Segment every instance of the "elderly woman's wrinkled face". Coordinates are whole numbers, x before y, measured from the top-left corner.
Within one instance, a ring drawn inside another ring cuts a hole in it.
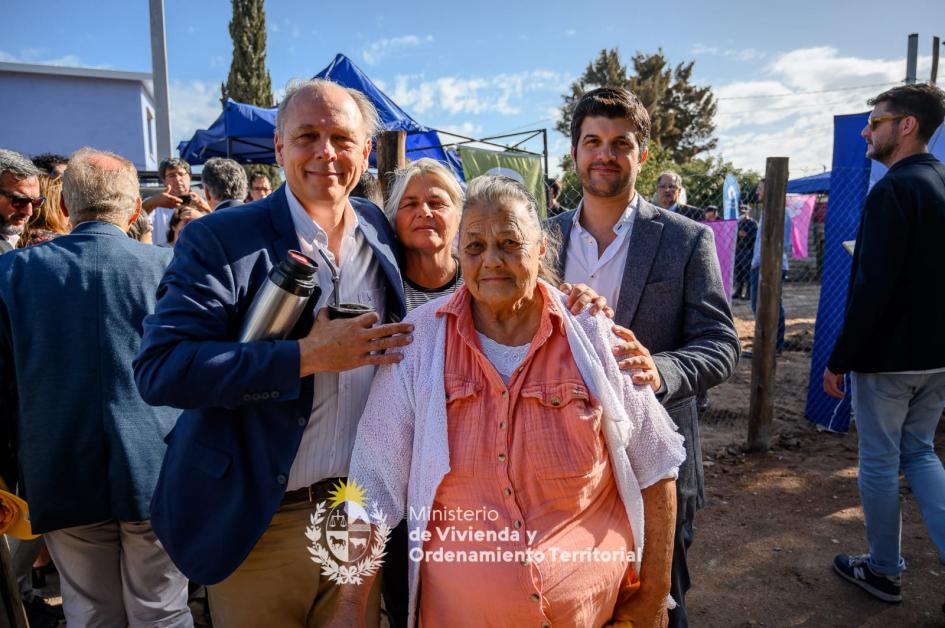
[[[419,174],[411,179],[398,206],[394,221],[397,237],[407,250],[436,251],[451,245],[459,227],[460,213],[439,177],[433,174]]]
[[[542,257],[546,249],[542,234],[532,227],[524,203],[512,203],[507,206],[498,206],[483,204],[466,207],[460,234],[460,261],[464,280],[474,299],[494,310],[512,308],[523,299],[531,299],[535,290]]]

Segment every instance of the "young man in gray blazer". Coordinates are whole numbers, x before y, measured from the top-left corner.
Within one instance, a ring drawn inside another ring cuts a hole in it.
[[[686,555],[692,541],[695,510],[703,505],[703,472],[697,420],[696,396],[730,377],[739,356],[739,342],[721,280],[712,231],[706,226],[648,203],[635,190],[636,178],[647,156],[650,122],[646,109],[630,91],[620,88],[606,87],[587,92],[578,103],[571,124],[572,156],[583,187],[583,199],[578,208],[550,219],[549,228],[561,237],[560,272],[567,282],[586,282],[614,306],[616,323],[630,330],[614,330],[625,340],[633,353],[621,363],[634,371],[633,382],[651,386],[686,439],[687,457],[677,479],[677,525],[674,547],[671,593],[678,607],[668,613],[671,627],[689,625],[683,598],[690,585]],[[644,567],[641,580],[649,577]]]

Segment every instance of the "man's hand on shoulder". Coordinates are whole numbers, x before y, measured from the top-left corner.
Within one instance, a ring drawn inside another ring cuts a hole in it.
[[[632,331],[619,325],[614,325],[613,331],[623,342],[614,346],[613,351],[621,370],[631,372],[633,383],[639,385],[649,384],[654,392],[659,392],[661,385],[660,374],[649,350],[641,344]]]
[[[319,372],[340,372],[366,365],[395,364],[404,358],[400,352],[385,352],[385,350],[405,346],[412,342],[413,325],[405,323],[388,324],[371,327],[379,320],[377,314],[372,312],[350,319],[329,320],[327,309],[323,308],[319,313],[309,334],[298,341],[300,353],[300,376],[304,377]]]

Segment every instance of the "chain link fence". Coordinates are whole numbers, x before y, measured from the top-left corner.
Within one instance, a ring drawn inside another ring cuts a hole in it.
[[[823,346],[819,351],[828,353],[841,326],[851,257],[843,243],[854,239],[869,172],[857,171],[832,173],[833,180],[843,177],[852,180],[848,186],[837,185],[807,194],[789,194],[786,199],[785,253],[781,303],[784,311],[783,338],[779,332],[776,406],[776,418],[803,420],[809,387],[818,386],[824,365],[812,365],[816,322]],[[714,233],[723,281],[745,353],[731,382],[710,391],[709,408],[702,418],[707,421],[747,421],[749,404],[751,360],[746,357],[752,349],[755,328],[752,287],[760,260],[760,222],[763,217],[761,193],[756,183],[741,181],[737,211],[724,212],[721,177],[684,177],[679,202],[700,211],[693,211]],[[580,203],[580,188],[565,185],[558,200],[562,209],[574,208]],[[649,183],[638,187],[641,196],[656,205],[658,200],[655,184]],[[822,407],[816,410],[819,414],[835,412],[835,408]],[[830,401],[817,396],[815,405],[830,405]]]

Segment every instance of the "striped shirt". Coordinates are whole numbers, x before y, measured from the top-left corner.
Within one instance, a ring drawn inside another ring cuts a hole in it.
[[[454,293],[464,282],[458,262],[455,275],[445,284],[439,287],[431,289],[422,287],[415,283],[410,281],[404,273],[403,278],[407,313],[426,303],[442,296]]]

